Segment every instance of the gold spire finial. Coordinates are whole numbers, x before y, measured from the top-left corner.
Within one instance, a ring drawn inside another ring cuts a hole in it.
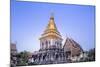
[[[59,31],[57,29],[54,19],[54,13],[51,13],[50,19],[48,24],[43,34],[45,34],[49,33],[47,34],[51,33],[55,34],[60,35]]]
[[[52,11],[50,19],[54,19],[54,13]]]
[[[54,19],[54,13],[52,11],[50,19],[45,31],[44,30],[45,33],[49,32],[53,31],[51,32],[55,32],[59,34],[60,34],[57,29]]]
[[[57,31],[57,30],[54,19],[54,13],[52,11],[51,15],[48,26],[47,27],[48,30],[53,30]]]
[[[48,36],[53,37],[57,37],[61,39],[62,39],[60,33],[57,29],[54,19],[54,13],[51,13],[50,19],[48,24],[44,32],[45,33],[43,33],[41,38],[46,37],[50,37]]]

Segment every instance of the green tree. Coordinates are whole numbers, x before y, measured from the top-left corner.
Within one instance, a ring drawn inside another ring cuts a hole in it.
[[[17,58],[18,64],[16,65],[27,65],[28,61],[28,56],[29,52],[25,51],[23,52],[21,52],[17,54]]]
[[[88,53],[89,61],[95,61],[95,48],[91,49],[90,49]]]

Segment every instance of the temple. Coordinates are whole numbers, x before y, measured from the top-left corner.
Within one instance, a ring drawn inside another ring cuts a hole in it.
[[[66,41],[64,45],[62,45],[63,38],[62,37],[56,26],[54,18],[54,16],[52,15],[49,20],[49,22],[46,28],[43,33],[42,32],[40,39],[39,37],[40,43],[40,47],[39,51],[35,51],[33,55],[32,56],[32,60],[31,58],[32,62],[33,62],[37,64],[50,64],[63,63],[72,62],[72,58],[75,57],[76,59],[74,60],[77,60],[76,56],[80,56],[80,54],[81,54],[83,50],[82,49],[77,42],[76,43],[73,39],[67,38],[66,37]]]

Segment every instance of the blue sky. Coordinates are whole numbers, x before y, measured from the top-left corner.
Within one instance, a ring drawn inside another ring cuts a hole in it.
[[[56,25],[64,40],[63,39],[63,43],[64,43],[67,36],[74,39],[77,42],[81,45],[84,50],[88,50],[95,47],[95,7],[93,6],[87,5],[89,6],[67,4],[55,4],[47,3],[31,2],[22,2],[11,0],[11,42],[16,42],[17,44],[17,48],[19,52],[22,51],[26,50],[32,52],[38,50],[39,50],[40,46],[39,38],[45,29],[47,25],[50,18],[52,12],[54,13],[54,17]]]

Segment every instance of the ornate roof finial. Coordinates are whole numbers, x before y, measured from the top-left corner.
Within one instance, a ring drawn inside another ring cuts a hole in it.
[[[54,13],[52,11],[50,19],[54,19]]]

